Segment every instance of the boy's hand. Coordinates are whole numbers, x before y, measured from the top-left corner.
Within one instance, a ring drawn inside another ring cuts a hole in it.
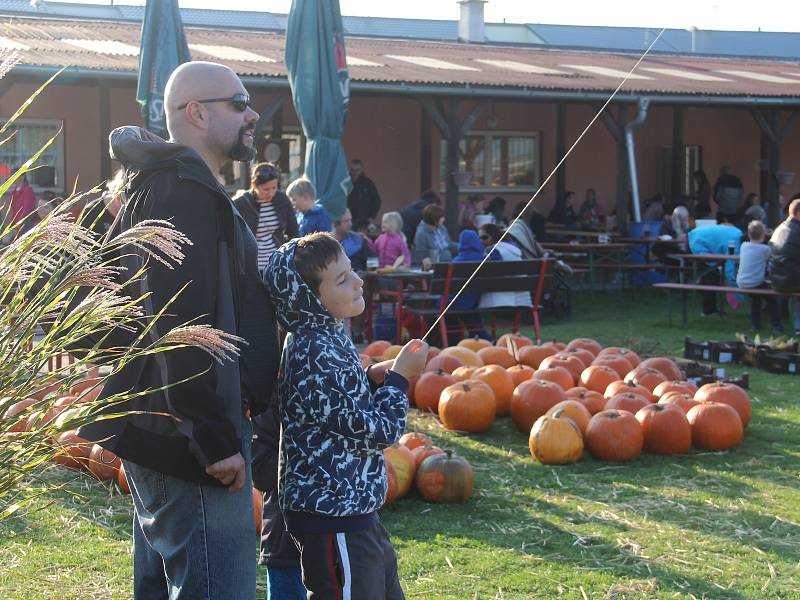
[[[234,455],[212,464],[206,467],[206,472],[220,481],[223,485],[227,486],[230,492],[234,493],[240,490],[244,485],[246,478],[246,467],[242,454],[238,453]]]
[[[370,378],[375,384],[379,385],[383,383],[386,371],[392,368],[394,360],[387,360],[369,366],[368,371],[369,380]]]
[[[394,360],[391,370],[401,375],[409,381],[413,378],[419,376],[424,368],[427,361],[428,348],[428,344],[418,339],[415,339],[408,342],[401,350]]]

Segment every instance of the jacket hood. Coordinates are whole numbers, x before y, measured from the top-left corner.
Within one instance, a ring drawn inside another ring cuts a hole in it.
[[[184,166],[188,164],[197,163],[208,171],[204,161],[196,151],[185,145],[167,141],[143,128],[134,126],[125,126],[114,129],[109,135],[110,158],[120,161],[129,171],[141,171],[169,167]]]
[[[462,257],[462,260],[482,260],[484,256],[484,247],[477,233],[473,230],[467,229],[460,233],[458,245],[458,254]],[[475,259],[474,256],[479,256],[480,258]]]
[[[340,324],[324,307],[317,296],[301,277],[294,263],[294,256],[298,240],[288,242],[272,253],[269,258],[263,273],[264,280],[276,309],[277,318],[283,328],[292,333],[302,329],[339,328]]]

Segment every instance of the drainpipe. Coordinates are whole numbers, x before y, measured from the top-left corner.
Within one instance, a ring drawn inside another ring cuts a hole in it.
[[[641,213],[637,171],[636,164],[634,139],[633,134],[634,130],[644,122],[647,116],[647,112],[650,102],[649,98],[644,97],[639,99],[638,104],[638,113],[636,117],[625,126],[625,134],[631,184],[631,188],[633,200],[634,216],[634,222],[641,222]]]

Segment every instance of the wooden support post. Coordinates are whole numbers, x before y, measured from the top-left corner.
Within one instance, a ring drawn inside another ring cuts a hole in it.
[[[555,160],[556,164],[563,158],[566,152],[566,103],[561,101],[556,104],[556,137]],[[558,170],[556,174],[556,200],[564,198],[566,190],[566,164],[563,164]]]
[[[111,169],[111,159],[109,151],[109,141],[108,137],[111,129],[110,102],[110,90],[107,82],[101,79],[97,81],[99,112],[100,146],[100,176],[102,180],[109,180],[112,176]]]
[[[431,120],[426,110],[421,105],[420,138],[420,194],[432,188],[432,170],[433,160],[431,132]]]
[[[683,120],[684,108],[676,105],[673,109],[672,153],[670,186],[671,197],[666,199],[669,206],[677,203],[683,190],[682,187],[682,182],[684,174],[684,154],[683,131]]]
[[[777,174],[780,170],[781,156],[781,145],[793,128],[800,115],[800,111],[792,109],[783,123],[781,123],[781,112],[777,109],[770,109],[765,111],[757,107],[751,110],[751,114],[762,131],[762,156],[765,142],[768,150],[768,169],[765,182],[766,194],[762,199],[767,201],[768,219],[771,225],[777,224],[779,217],[779,202],[780,188]]]
[[[628,191],[628,162],[624,128],[627,117],[627,105],[619,105],[616,118],[608,111],[603,111],[600,117],[616,144],[616,206],[617,226],[620,231],[626,231],[628,224],[628,212],[630,201]]]

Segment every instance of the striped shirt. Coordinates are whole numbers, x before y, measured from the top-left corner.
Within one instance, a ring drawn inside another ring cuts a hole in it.
[[[269,256],[276,248],[273,233],[280,228],[280,223],[273,204],[270,200],[270,202],[259,202],[259,214],[258,223],[255,235],[258,247],[258,267],[260,271],[265,267]]]

